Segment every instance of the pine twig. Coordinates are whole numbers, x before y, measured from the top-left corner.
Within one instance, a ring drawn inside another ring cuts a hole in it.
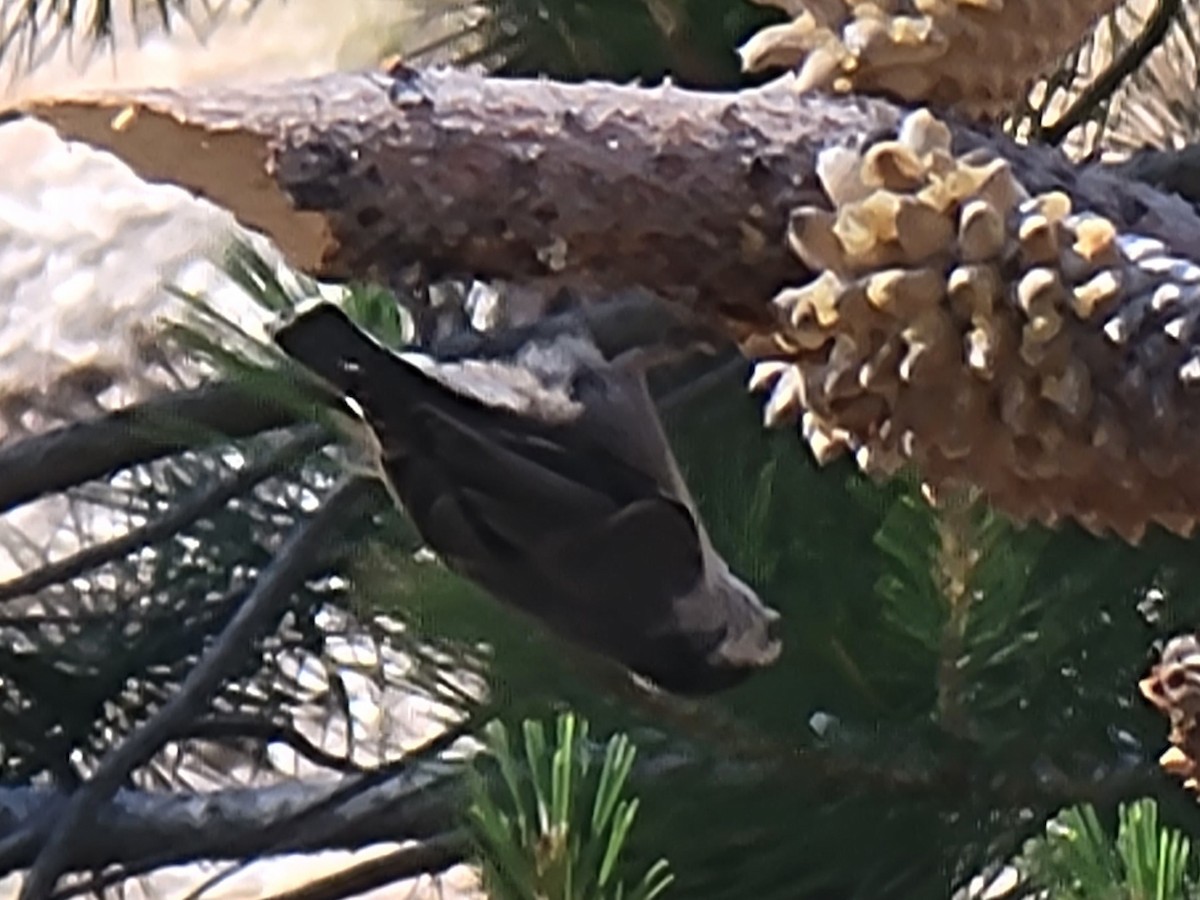
[[[175,534],[196,521],[221,509],[231,500],[305,456],[329,440],[328,431],[318,426],[307,426],[263,459],[242,469],[234,475],[180,503],[161,518],[105,542],[87,547],[68,557],[0,583],[0,604],[24,596],[29,596],[50,585],[67,581],[83,573]]]
[[[295,423],[295,415],[285,407],[230,383],[216,383],[185,391],[168,393],[85,422],[74,423],[0,448],[0,515],[47,494],[54,493],[179,451],[230,438],[245,437]]]
[[[322,815],[351,802],[356,798],[409,772],[419,763],[435,758],[463,737],[475,732],[481,723],[491,717],[489,710],[485,707],[420,745],[399,759],[366,771],[356,778],[347,782],[323,800],[305,809],[296,816],[274,824],[267,838],[267,848],[257,853],[258,857],[269,855],[272,848],[282,848],[289,843],[301,843],[311,846],[321,846],[331,835],[333,826],[320,821]],[[182,900],[198,900],[208,891],[245,867],[246,859],[208,878]]]
[[[972,514],[976,500],[972,492],[966,489],[949,492],[938,500],[937,530],[940,539],[934,565],[934,575],[948,608],[946,621],[942,631],[937,672],[937,712],[940,726],[955,737],[966,739],[969,735],[970,725],[967,711],[963,706],[964,674],[961,665],[973,600],[970,583],[974,567],[978,561]]]
[[[318,746],[293,727],[252,715],[222,714],[201,718],[187,725],[185,731],[174,736],[177,740],[188,739],[211,740],[252,739],[264,745],[271,743],[282,743],[291,749],[299,756],[316,765],[346,774],[361,773],[364,768],[346,757],[331,753]]]
[[[1130,76],[1161,43],[1181,9],[1181,0],[1158,0],[1157,6],[1145,28],[1111,65],[1087,87],[1061,117],[1041,132],[1043,141],[1052,146],[1058,146],[1072,130],[1086,120],[1102,103],[1111,98],[1124,80]]]

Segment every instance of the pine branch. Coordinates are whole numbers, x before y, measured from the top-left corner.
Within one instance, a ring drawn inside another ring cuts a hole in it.
[[[906,141],[934,135],[963,178],[943,178],[929,153],[896,182],[886,171],[902,110],[879,100],[794,94],[792,79],[733,94],[483,78],[473,73],[396,68],[390,73],[344,73],[262,87],[148,91],[28,104],[24,111],[54,125],[62,135],[114,151],[148,179],[176,183],[226,206],[246,224],[273,237],[295,266],[322,277],[402,284],[418,263],[426,276],[475,275],[523,282],[532,290],[566,286],[585,294],[642,286],[678,304],[714,313],[747,355],[768,358],[753,383],[769,393],[766,418],[776,426],[811,415],[806,437],[822,462],[849,451],[871,475],[889,476],[908,462],[932,485],[958,480],[981,487],[990,503],[1021,521],[1075,519],[1098,534],[1110,528],[1136,544],[1153,523],[1188,534],[1200,521],[1200,469],[1187,449],[1196,430],[1200,345],[1192,270],[1200,256],[1200,211],[1104,165],[1075,166],[1060,152],[918,113],[905,120]],[[986,240],[959,240],[976,200],[992,205]],[[844,182],[862,177],[892,186],[862,199]],[[949,299],[965,290],[988,295],[985,322],[965,301]],[[922,221],[921,229],[897,224],[906,209]]]
[[[453,768],[428,768],[461,738],[474,732],[486,711],[447,728],[398,759],[330,784],[324,783],[306,801],[277,804],[278,812],[253,823],[254,840],[251,846],[232,839],[225,850],[195,858],[240,860],[239,864],[205,881],[195,893],[202,894],[241,868],[245,861],[303,850],[357,849],[379,841],[368,833],[358,834],[359,826],[372,828],[370,812],[360,820],[360,807],[377,810],[375,793],[386,790],[389,801],[409,803],[406,820],[415,824],[383,840],[433,840],[457,826],[461,799]],[[178,846],[171,844],[161,851],[123,857],[105,871],[54,892],[50,900],[100,893],[129,879],[178,862]],[[312,784],[295,778],[267,791],[283,788],[307,793]],[[179,793],[171,795],[184,804],[215,795]],[[256,798],[263,789],[244,788],[239,790]],[[253,799],[251,805],[257,807],[261,801]],[[0,814],[0,835],[4,831]],[[118,800],[128,792],[118,792]]]
[[[283,405],[229,383],[219,383],[156,397],[92,420],[72,424],[0,448],[0,514],[33,500],[183,450],[238,437],[245,437],[294,423],[296,416]]]
[[[318,846],[337,835],[330,830],[339,827],[321,816],[328,810],[347,803],[356,797],[410,773],[416,766],[439,757],[462,738],[476,732],[490,716],[489,708],[481,707],[466,717],[395,761],[384,764],[366,772],[359,778],[347,781],[336,791],[292,819],[277,823],[272,828],[277,838],[274,842],[268,842],[258,854],[243,855],[242,860],[283,852],[282,848],[304,836],[304,840]],[[240,869],[239,864],[217,874],[196,888],[186,900],[195,900]]]
[[[463,860],[468,837],[460,832],[452,832],[395,851],[377,859],[372,859],[312,882],[303,887],[272,895],[268,900],[336,900],[359,895],[383,886],[422,875],[431,875],[445,871]]]
[[[972,571],[979,555],[975,542],[973,515],[974,498],[970,491],[958,491],[941,498],[936,522],[939,544],[935,559],[934,579],[948,608],[939,646],[937,680],[937,712],[940,725],[951,734],[962,739],[969,739],[971,728],[967,710],[964,705],[965,681],[962,658],[966,652],[966,636],[974,595],[971,584]]]
[[[210,650],[206,652],[181,685],[179,692],[123,743],[106,756],[93,776],[74,794],[68,807],[54,818],[42,818],[36,826],[29,827],[29,838],[13,840],[16,848],[31,842],[42,844],[34,866],[21,889],[21,900],[38,900],[49,896],[71,857],[72,845],[85,825],[91,821],[97,808],[111,796],[134,768],[143,764],[191,719],[200,714],[229,671],[250,644],[279,613],[326,550],[332,536],[373,483],[361,478],[345,482],[329,499],[316,517],[291,536],[259,579],[257,585]]]
[[[251,740],[264,747],[273,743],[283,744],[310,763],[336,772],[347,773],[362,772],[362,767],[347,757],[328,752],[315,744],[295,728],[255,716],[232,714],[219,714],[200,718],[188,724],[176,736],[176,740],[195,739],[214,741]]]
[[[376,72],[344,73],[250,88],[197,87],[186,91],[150,90],[27,103],[20,112],[49,123],[64,137],[114,152],[148,181],[172,183],[213,200],[276,241],[294,267],[318,277],[392,284],[418,261],[433,272],[613,289],[643,284],[672,299],[759,316],[781,283],[802,283],[809,274],[784,244],[788,216],[797,206],[826,204],[815,178],[816,154],[827,145],[851,143],[896,126],[903,111],[886,102],[859,97],[796,96],[787,78],[756,89],[719,93],[506,79],[448,70],[418,72],[400,67],[391,75]],[[955,124],[956,144],[964,151],[983,146],[1010,161],[1018,179],[1029,191],[1064,190],[1082,207],[1176,247],[1200,248],[1200,216],[1179,203],[1097,166],[1077,168],[1055,149],[1021,146],[1002,136]]]
[[[87,571],[128,555],[140,548],[157,542],[177,533],[196,521],[221,509],[232,499],[302,458],[330,439],[327,431],[317,426],[310,426],[302,429],[271,454],[193,497],[184,499],[161,518],[105,542],[87,547],[67,557],[0,584],[0,604],[19,597],[31,595],[50,585],[67,581]]]

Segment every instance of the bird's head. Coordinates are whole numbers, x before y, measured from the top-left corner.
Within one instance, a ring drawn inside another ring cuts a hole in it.
[[[657,658],[638,668],[659,687],[675,694],[697,696],[721,692],[737,686],[758,671],[774,664],[781,654],[782,643],[778,633],[780,612],[764,604],[753,589],[729,570],[719,558],[704,580],[676,605],[677,616],[688,625],[663,640]],[[681,639],[688,645],[683,652],[672,652]],[[695,645],[703,635],[703,647]]]

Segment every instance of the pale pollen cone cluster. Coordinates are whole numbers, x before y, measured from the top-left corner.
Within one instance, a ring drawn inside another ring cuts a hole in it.
[[[1183,635],[1171,639],[1164,649],[1160,661],[1139,684],[1142,694],[1167,717],[1171,725],[1170,738],[1171,746],[1161,756],[1159,762],[1165,771],[1181,779],[1186,789],[1200,795],[1200,656],[1200,642],[1195,635]]]
[[[830,147],[820,153],[816,170],[830,205],[793,210],[789,244],[815,278],[773,298],[779,324],[769,353],[761,344],[745,350],[758,360],[750,387],[767,392],[767,424],[797,421],[818,461],[851,451],[864,471],[884,478],[911,464],[931,487],[975,483],[995,506],[1018,520],[1054,524],[1068,516],[1099,535],[1110,529],[1135,544],[1153,522],[1184,536],[1193,531],[1200,502],[1200,422],[1196,422],[1200,384],[1200,267],[1173,256],[1156,240],[1118,232],[1110,220],[1076,209],[1062,192],[1030,196],[1004,160],[979,150],[956,157],[946,125],[923,109],[906,117],[897,136],[859,148]]]
[[[957,112],[972,118],[991,118],[1005,113],[1024,97],[1036,79],[1048,73],[1082,39],[1101,16],[1116,7],[1119,0],[757,0],[764,5],[782,8],[793,20],[766,28],[754,35],[741,49],[744,67],[752,72],[779,67],[798,69],[799,89],[825,88],[837,91],[880,95]]]

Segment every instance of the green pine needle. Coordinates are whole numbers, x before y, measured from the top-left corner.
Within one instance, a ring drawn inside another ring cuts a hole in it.
[[[468,819],[476,840],[486,887],[497,900],[649,900],[663,893],[672,880],[666,860],[657,860],[629,890],[619,875],[639,806],[638,799],[628,797],[624,790],[635,753],[627,736],[619,733],[608,740],[601,765],[593,778],[587,721],[567,712],[557,718],[552,746],[541,722],[529,719],[522,723],[523,753],[510,745],[504,725],[494,720],[484,729],[485,761],[478,761],[468,784],[470,807]],[[484,765],[498,769],[502,786],[482,772]],[[523,757],[525,768],[518,774],[519,758]],[[536,832],[526,825],[536,821]]]

